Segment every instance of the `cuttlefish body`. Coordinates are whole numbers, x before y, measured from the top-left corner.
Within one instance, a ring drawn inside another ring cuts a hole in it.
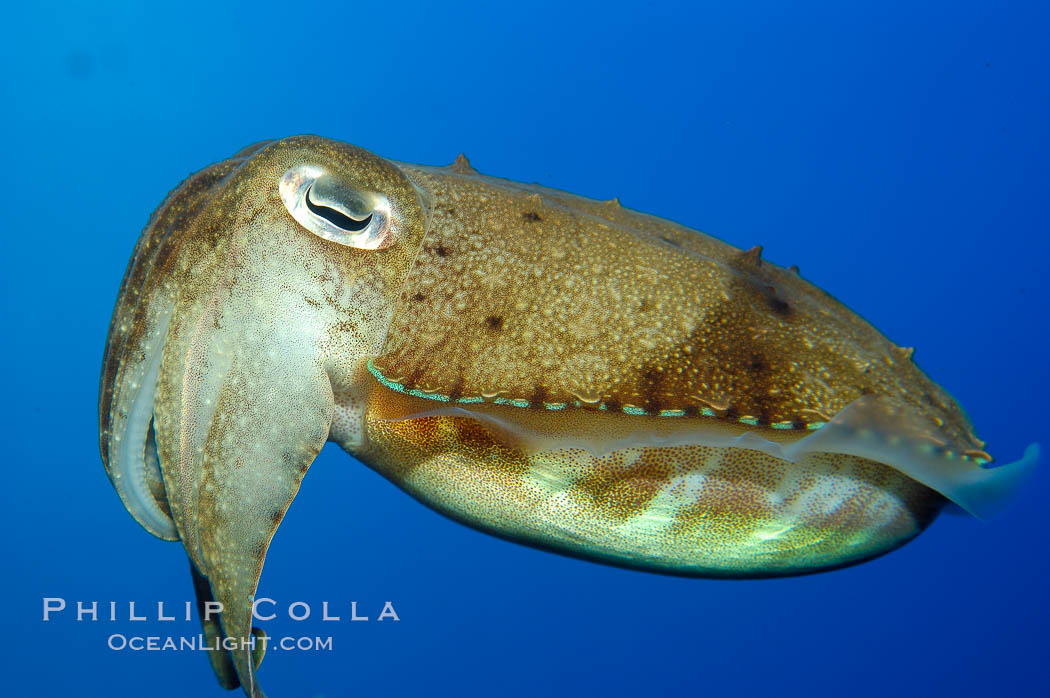
[[[252,601],[271,539],[322,444],[331,439],[416,498],[463,523],[524,543],[612,564],[681,575],[743,577],[801,574],[856,563],[896,548],[926,528],[949,501],[978,516],[995,508],[1036,460],[1035,446],[1016,464],[994,467],[960,407],[898,348],[858,316],[792,271],[666,220],[554,190],[479,175],[463,157],[447,168],[390,162],[353,146],[311,136],[256,144],[189,177],[160,205],[141,236],[125,276],[109,333],[100,389],[100,445],[107,472],[125,505],[142,526],[161,539],[181,540],[190,559],[199,601],[221,601],[222,615],[202,621],[208,638],[252,638]],[[262,696],[254,674],[263,650],[209,653],[220,683]]]

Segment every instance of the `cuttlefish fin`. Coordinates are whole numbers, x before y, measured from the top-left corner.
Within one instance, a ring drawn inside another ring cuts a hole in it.
[[[220,614],[221,630],[232,649],[228,652],[235,673],[246,695],[256,698],[264,697],[254,673],[265,651],[265,635],[251,624],[254,598],[270,541],[295,496],[303,477],[328,437],[334,406],[331,384],[322,367],[298,364],[292,367],[265,366],[254,360],[238,366],[235,362],[222,387],[204,445],[198,507],[200,526],[200,557],[211,594],[223,606]],[[225,660],[212,656],[212,664],[221,685],[229,687],[231,673]]]
[[[395,422],[438,416],[469,418],[499,434],[501,442],[529,454],[581,448],[596,456],[631,447],[705,446],[759,451],[792,463],[811,454],[845,454],[881,463],[940,493],[950,502],[971,515],[986,519],[1001,510],[1035,469],[1040,458],[1040,445],[1031,444],[1019,460],[993,467],[983,452],[966,451],[964,446],[953,446],[950,437],[917,407],[883,397],[869,395],[858,398],[817,429],[793,441],[770,440],[767,432],[742,428],[728,429],[711,421],[600,414],[577,414],[573,432],[562,431],[550,413],[522,410],[501,410],[485,404],[427,406],[428,400],[389,393],[381,396],[381,420]]]

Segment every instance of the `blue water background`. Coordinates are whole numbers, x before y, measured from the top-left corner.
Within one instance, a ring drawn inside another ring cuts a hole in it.
[[[930,2],[506,3],[9,3],[0,26],[0,94],[4,176],[2,249],[5,460],[0,494],[3,695],[222,696],[202,655],[184,652],[116,652],[105,648],[110,633],[191,634],[193,623],[75,622],[70,612],[42,623],[42,597],[178,605],[192,597],[182,549],[149,537],[126,513],[104,474],[97,450],[96,383],[107,324],[129,253],[152,208],[188,173],[261,139],[308,132],[348,141],[393,159],[444,165],[464,150],[480,171],[623,203],[707,231],[743,248],[763,244],[767,259],[800,269],[903,346],[916,346],[918,364],[959,399],[999,460],[1015,459],[1030,441],[1047,441],[1050,220],[1050,6],[1043,2]],[[430,511],[332,445],[317,460],[273,545],[261,582],[266,597],[313,603],[314,620],[271,624],[269,630],[334,636],[334,652],[272,652],[259,674],[271,697],[620,695],[865,696],[1049,695],[1050,478],[1044,465],[1005,513],[987,522],[944,516],[911,545],[869,564],[809,578],[741,582],[680,579],[614,569],[520,547],[470,530]],[[402,621],[338,623],[315,623],[321,601],[357,601],[365,615],[392,599]]]

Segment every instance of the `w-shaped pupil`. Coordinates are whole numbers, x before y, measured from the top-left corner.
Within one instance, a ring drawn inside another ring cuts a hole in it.
[[[371,221],[372,217],[371,213],[361,220],[355,219],[333,208],[327,206],[316,204],[312,201],[310,195],[312,187],[306,191],[305,200],[308,209],[313,213],[325,219],[334,225],[342,229],[352,232],[359,232],[365,230]]]

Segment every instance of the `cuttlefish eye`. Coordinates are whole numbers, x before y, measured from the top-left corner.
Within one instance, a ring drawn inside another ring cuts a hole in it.
[[[371,250],[382,248],[392,244],[390,202],[386,196],[375,192],[357,190],[317,165],[298,165],[285,172],[280,182],[279,191],[283,202],[292,217],[306,229],[320,237],[345,246]]]

